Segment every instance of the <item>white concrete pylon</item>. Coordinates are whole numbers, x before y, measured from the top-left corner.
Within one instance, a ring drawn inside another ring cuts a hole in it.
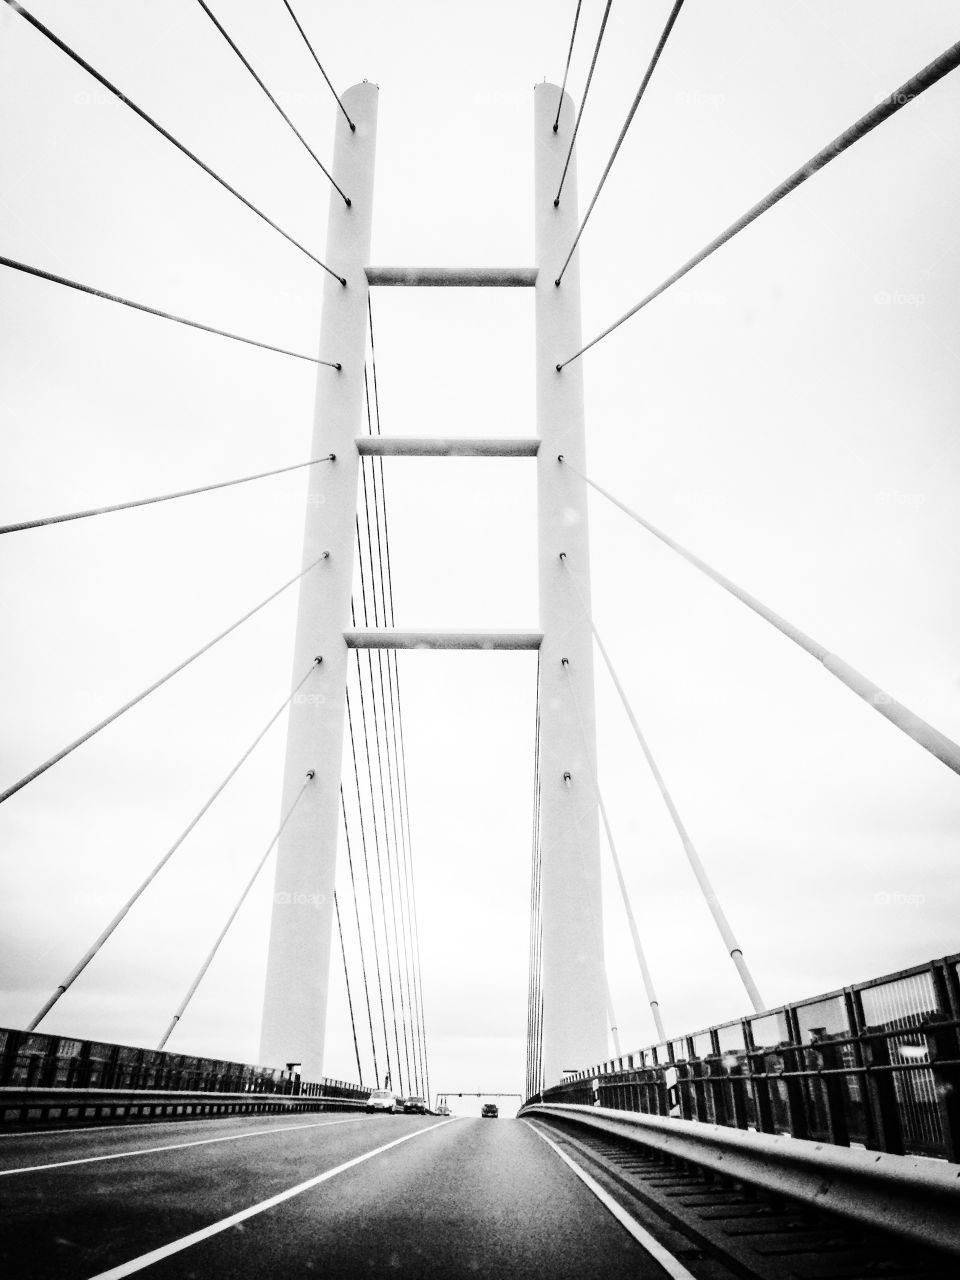
[[[586,600],[590,594],[587,494],[584,482],[557,460],[560,453],[584,465],[583,371],[579,362],[558,373],[556,366],[565,351],[579,349],[581,339],[578,255],[574,255],[559,288],[554,284],[578,226],[575,158],[571,163],[559,205],[553,206],[573,127],[573,102],[564,94],[557,133],[552,130],[561,89],[546,83],[535,86],[535,158],[537,426],[541,445],[537,455],[540,619],[543,638],[540,648],[539,741],[542,955],[542,1077],[546,1085],[558,1083],[563,1070],[607,1057],[607,988],[599,940],[602,936],[599,829],[595,788],[596,748],[592,638],[570,575]]]
[[[350,623],[359,456],[355,443],[362,421],[368,287],[365,271],[370,255],[378,89],[367,81],[349,88],[341,99],[356,127],[354,133],[338,111],[333,172],[352,201],[349,209],[335,192],[331,194],[326,255],[347,286],[325,277],[319,355],[342,364],[342,370],[318,369],[312,456],[335,453],[336,461],[311,471],[305,520],[304,563],[328,550],[328,560],[302,581],[293,668],[297,680],[317,654],[324,660],[291,704],[282,807],[287,812],[308,768],[317,768],[316,783],[305,795],[279,841],[260,1046],[260,1062],[272,1068],[299,1061],[302,1078],[316,1081],[322,1077],[332,929],[348,649],[343,636]]]

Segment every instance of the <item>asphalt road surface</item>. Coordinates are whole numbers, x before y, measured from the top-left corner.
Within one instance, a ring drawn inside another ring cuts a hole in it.
[[[683,1276],[632,1221],[584,1182],[551,1144],[524,1120],[352,1115],[337,1114],[257,1117],[0,1136],[0,1269],[9,1280],[45,1280],[142,1275],[148,1280],[322,1276],[335,1280],[376,1277],[578,1280],[655,1280]]]

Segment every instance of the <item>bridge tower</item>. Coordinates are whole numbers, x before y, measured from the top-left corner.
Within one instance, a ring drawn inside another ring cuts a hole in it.
[[[333,911],[348,648],[539,648],[539,724],[538,749],[540,857],[538,998],[543,1004],[533,1070],[537,1081],[559,1081],[562,1069],[600,1061],[606,1056],[606,988],[603,968],[592,653],[586,486],[557,456],[584,467],[583,385],[580,365],[559,372],[557,360],[581,343],[578,262],[575,255],[559,288],[554,282],[577,228],[575,159],[571,153],[560,202],[554,203],[568,155],[573,125],[573,102],[564,94],[556,133],[553,127],[561,90],[545,82],[535,89],[535,268],[374,268],[369,266],[377,99],[376,87],[365,83],[349,89],[343,100],[356,132],[338,115],[333,172],[352,200],[349,209],[332,194],[326,258],[347,280],[346,288],[331,278],[325,282],[320,355],[341,363],[340,371],[318,370],[313,457],[336,454],[335,463],[312,474],[305,525],[304,565],[329,552],[322,564],[302,580],[294,666],[296,682],[318,655],[322,662],[291,707],[284,789],[285,812],[309,768],[317,768],[317,780],[291,819],[279,842],[260,1053],[267,1065],[298,1061],[306,1079],[322,1076]],[[374,454],[536,457],[541,633],[358,632],[349,628],[360,450]],[[535,287],[538,439],[530,440],[356,439],[360,436],[368,290],[371,285]]]
[[[348,652],[343,638],[350,621],[359,458],[356,442],[362,422],[368,289],[365,271],[370,256],[378,87],[365,81],[342,94],[343,106],[356,128],[352,131],[343,112],[337,112],[333,172],[351,202],[348,208],[336,190],[331,193],[325,258],[347,280],[346,287],[329,275],[324,281],[319,356],[342,367],[318,367],[311,458],[335,454],[333,464],[311,468],[304,528],[303,566],[328,553],[324,561],[301,580],[292,683],[299,682],[317,656],[323,660],[290,706],[282,807],[286,814],[309,769],[316,769],[316,780],[304,795],[279,839],[260,1044],[260,1061],[270,1067],[298,1061],[305,1079],[322,1077],[332,934]]]
[[[573,103],[566,93],[557,113],[559,87],[545,83],[535,86],[536,385],[539,446],[537,466],[540,619],[543,632],[539,665],[539,732],[538,739],[540,899],[540,1030],[535,1061],[527,1063],[531,1084],[559,1082],[562,1070],[596,1063],[607,1057],[606,1000],[602,939],[592,638],[589,620],[590,586],[587,495],[585,483],[558,461],[559,454],[585,470],[584,395],[580,361],[558,372],[559,353],[581,348],[579,260],[575,253],[559,287],[555,283],[578,228],[575,154],[563,179],[573,126]],[[560,203],[553,203],[563,181]]]

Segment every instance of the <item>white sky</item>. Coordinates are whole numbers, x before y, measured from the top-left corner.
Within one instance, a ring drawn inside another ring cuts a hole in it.
[[[955,72],[817,176],[586,358],[588,452],[592,475],[953,737],[960,738],[956,402],[960,348],[957,223],[960,78]],[[596,619],[768,1002],[800,997],[956,950],[958,781],[772,630],[598,498],[591,501]],[[593,336],[810,155],[958,38],[956,4],[943,0],[689,3],[682,14],[582,244],[584,335]],[[5,7],[0,11],[0,253],[298,351],[315,350],[321,274]],[[2,271],[3,521],[166,491],[306,459],[309,446],[314,369]],[[298,569],[305,481],[302,473],[211,496],[2,539],[3,780],[14,779],[188,654]],[[518,1090],[523,1082],[535,662],[532,655],[401,654],[432,1086]],[[22,1025],[196,809],[288,690],[295,592],[0,809],[4,863],[2,1025]],[[383,264],[524,264],[532,262],[532,83],[561,77],[574,3],[300,3],[296,6],[336,86],[371,78],[381,86],[373,261]],[[322,255],[328,186],[192,0],[33,0],[31,10],[279,222]],[[278,822],[283,729],[280,725],[43,1029],[154,1044]],[[398,626],[536,626],[533,463],[396,460],[387,466]],[[383,428],[387,434],[533,434],[533,306],[528,292],[390,291],[374,295]],[[744,1013],[745,1003],[612,690],[598,666],[601,776],[670,1034]],[[169,1047],[255,1061],[273,866],[268,868]],[[330,155],[335,106],[279,0],[216,0],[216,12],[323,158]],[[579,138],[581,199],[593,190],[670,6],[615,4]],[[605,863],[608,966],[625,1049],[653,1040],[620,905]],[[328,1032],[328,1075],[357,1076],[338,976]],[[579,97],[603,3],[586,0],[569,87]]]

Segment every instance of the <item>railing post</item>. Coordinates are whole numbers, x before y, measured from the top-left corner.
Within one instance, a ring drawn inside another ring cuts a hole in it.
[[[546,83],[535,86],[535,128],[537,433],[541,441],[537,457],[540,615],[543,638],[540,651],[539,740],[542,956],[542,1078],[548,1086],[559,1082],[563,1068],[607,1057],[606,998],[602,943],[592,641],[588,619],[577,595],[590,602],[587,493],[585,483],[557,460],[560,453],[584,466],[584,419],[582,370],[579,362],[558,373],[556,365],[581,342],[578,262],[576,254],[559,288],[554,283],[578,228],[575,165],[572,161],[559,206],[553,206],[572,132],[573,104],[564,94],[558,132],[552,132],[560,88]]]
[[[318,368],[312,458],[334,453],[336,461],[310,469],[304,537],[304,566],[327,552],[329,557],[301,580],[293,678],[298,683],[318,655],[323,662],[290,704],[282,812],[289,813],[309,769],[317,772],[313,783],[303,796],[279,839],[259,1057],[267,1065],[299,1060],[308,1079],[322,1077],[332,930],[333,896],[339,817],[339,793],[348,651],[342,634],[350,622],[359,455],[355,443],[362,421],[368,289],[365,268],[369,263],[378,87],[365,82],[348,89],[342,99],[357,128],[354,133],[338,112],[333,171],[352,201],[349,209],[335,191],[331,196],[326,256],[334,270],[347,279],[347,286],[325,277],[320,342],[320,358],[341,363],[342,369]]]
[[[955,1025],[936,1027],[926,1032],[927,1049],[936,1092],[938,1113],[944,1141],[944,1155],[948,1161],[960,1162],[960,1068],[957,1064],[960,1059],[960,1029]],[[951,965],[935,965],[932,971],[937,992],[940,1013],[937,1017],[954,1023],[960,1009],[960,991],[956,972]]]

